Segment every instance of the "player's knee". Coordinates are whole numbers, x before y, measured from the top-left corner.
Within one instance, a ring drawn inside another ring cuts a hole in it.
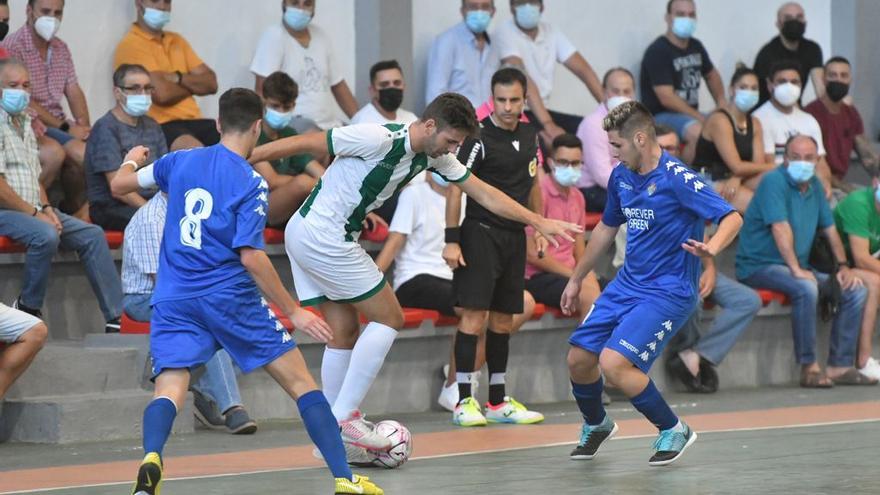
[[[486,311],[471,310],[465,309],[462,314],[459,325],[459,329],[462,333],[474,335],[480,335],[488,322],[488,312]]]
[[[399,331],[403,328],[404,322],[404,316],[401,308],[398,307],[396,311],[390,311],[387,317],[386,325]]]
[[[567,357],[567,364],[572,377],[582,376],[591,373],[598,367],[599,361],[597,355],[575,347],[571,347]]]
[[[609,380],[615,383],[618,382],[617,377],[624,372],[632,368],[632,363],[618,353],[606,349],[599,355],[599,365],[603,372]]]

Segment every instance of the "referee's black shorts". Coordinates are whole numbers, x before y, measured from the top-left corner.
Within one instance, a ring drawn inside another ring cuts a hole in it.
[[[466,266],[460,267],[454,271],[454,285],[459,307],[477,310],[488,310],[506,314],[518,314],[523,312],[524,273],[526,258],[526,242],[524,229],[514,231],[493,227],[475,220],[466,218],[461,227],[460,236],[460,243]]]

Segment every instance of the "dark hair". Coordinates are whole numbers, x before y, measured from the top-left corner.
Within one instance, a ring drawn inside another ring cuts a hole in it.
[[[603,129],[607,132],[614,131],[618,131],[622,136],[629,137],[633,136],[635,132],[640,131],[646,132],[652,138],[656,137],[654,127],[655,123],[652,114],[642,103],[635,101],[629,101],[619,105],[609,112],[603,121]]]
[[[602,86],[607,89],[608,80],[613,73],[617,72],[621,72],[626,74],[632,81],[635,86],[635,79],[632,73],[627,69],[623,67],[618,66],[611,69],[606,72],[603,77],[602,82]]]
[[[768,80],[772,81],[779,72],[787,70],[793,70],[801,74],[802,65],[798,61],[794,59],[784,59],[772,65],[768,74]],[[801,81],[802,85],[805,81]]]
[[[851,66],[851,65],[850,61],[846,58],[842,56],[834,56],[831,58],[825,63],[824,68],[828,69],[827,68],[830,64],[835,63],[843,63],[849,66]]]
[[[239,133],[247,131],[255,122],[263,117],[263,101],[253,90],[242,88],[233,88],[223,93],[219,101],[219,123],[223,133]]]
[[[796,139],[801,138],[805,138],[811,141],[818,150],[818,143],[815,138],[809,135],[805,134],[794,134],[788,138],[785,144],[784,151],[784,156],[788,156],[790,146]]]
[[[759,79],[757,73],[752,69],[748,67],[741,63],[737,63],[735,71],[730,81],[730,86],[734,86],[736,84],[744,77],[749,75],[753,75]]]
[[[672,4],[677,0],[669,0],[667,4],[666,11],[667,14],[671,14],[672,12]],[[693,0],[685,0],[690,2],[695,5],[695,1]]]
[[[270,98],[277,100],[284,105],[293,104],[298,96],[298,85],[287,73],[280,71],[276,71],[268,76],[263,83],[263,97],[267,99]]]
[[[554,139],[552,143],[552,148],[555,150],[561,147],[582,149],[583,147],[582,141],[575,134],[565,133],[561,134]]]
[[[115,87],[123,88],[124,84],[124,80],[127,75],[134,73],[139,73],[147,75],[149,78],[149,73],[146,68],[139,64],[122,64],[117,67],[113,74],[113,83]]]
[[[671,134],[677,134],[675,130],[669,126],[664,124],[655,124],[654,128],[655,132],[655,136],[660,137],[658,136],[663,136]]]
[[[378,72],[386,70],[397,69],[403,74],[402,69],[397,60],[387,60],[378,62],[371,67],[369,72],[371,85],[375,80],[376,76]]]
[[[8,0],[0,0],[0,6],[7,6],[8,4]]]
[[[459,94],[447,92],[436,97],[425,109],[420,120],[424,121],[429,120],[435,120],[438,129],[451,128],[465,132],[469,136],[473,136],[477,133],[478,127],[475,110],[469,101],[463,96]]]
[[[524,95],[527,91],[527,78],[523,71],[515,67],[505,67],[495,72],[491,79],[491,88],[494,94],[494,87],[499,84],[504,85],[511,85],[515,83],[519,83],[523,89]]]

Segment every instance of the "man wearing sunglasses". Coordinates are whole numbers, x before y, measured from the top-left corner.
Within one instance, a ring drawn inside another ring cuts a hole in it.
[[[117,196],[112,194],[109,184],[116,175],[119,165],[128,151],[139,144],[150,148],[150,156],[159,158],[168,152],[166,140],[160,125],[146,114],[152,103],[153,88],[149,74],[143,66],[123,64],[116,69],[113,77],[116,105],[95,123],[86,148],[86,163],[87,193],[90,204],[90,215],[93,222],[107,230],[124,230],[134,214],[153,195],[146,190]]]

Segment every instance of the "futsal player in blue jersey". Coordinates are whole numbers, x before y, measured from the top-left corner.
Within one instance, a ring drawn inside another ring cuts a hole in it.
[[[656,141],[653,116],[639,102],[626,102],[611,111],[603,123],[615,156],[620,162],[609,178],[607,200],[602,220],[592,233],[585,254],[581,259],[562,296],[561,307],[566,314],[576,314],[581,282],[592,269],[598,256],[609,248],[620,226],[627,224],[627,246],[624,266],[596,302],[583,322],[571,335],[568,362],[574,396],[585,420],[578,445],[571,454],[571,459],[592,459],[601,445],[617,432],[618,426],[606,413],[602,404],[603,375],[629,397],[633,406],[658,428],[659,432],[649,464],[655,467],[676,461],[697,436],[669,407],[647,374],[652,364],[670,339],[689,317],[698,301],[701,257],[711,257],[723,250],[735,237],[742,224],[741,216],[705,182],[687,166],[662,150]],[[708,243],[702,243],[705,220],[719,223],[717,232]]]
[[[143,421],[143,443],[145,454],[132,493],[136,495],[159,495],[162,476],[162,452],[176,416],[186,398],[191,369],[208,361],[219,347],[223,347],[245,373],[262,366],[296,402],[305,427],[334,475],[337,494],[384,494],[365,477],[353,475],[347,463],[339,428],[330,406],[310,374],[299,349],[261,295],[261,291],[289,317],[296,328],[324,343],[332,338],[332,332],[324,320],[299,307],[285,289],[264,250],[263,234],[267,211],[268,185],[247,161],[260,136],[263,104],[259,96],[247,89],[231,89],[221,96],[219,114],[220,143],[214,146],[168,154],[147,167],[148,149],[139,146],[130,151],[111,185],[114,193],[124,194],[155,185],[168,195],[168,210],[161,249],[151,324],[151,349],[155,387],[154,399],[145,409]]]

